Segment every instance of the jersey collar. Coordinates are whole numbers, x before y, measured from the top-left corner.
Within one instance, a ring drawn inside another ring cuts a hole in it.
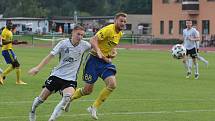
[[[73,43],[72,38],[69,38],[70,42],[72,45],[73,46],[75,47],[78,46],[80,42],[76,44]]]

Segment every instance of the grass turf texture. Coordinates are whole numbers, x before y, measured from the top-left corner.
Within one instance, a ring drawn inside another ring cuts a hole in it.
[[[185,79],[185,70],[181,61],[173,59],[169,52],[168,52],[133,50],[119,50],[118,55],[114,62],[117,66],[118,71],[117,76],[117,88],[98,111],[99,120],[104,121],[212,121],[215,117],[215,89],[214,87],[215,83],[214,79],[215,57],[214,53],[202,53],[200,54],[210,61],[209,68],[206,68],[202,62],[199,62],[200,74],[200,78],[196,81],[192,75],[192,79]],[[0,86],[0,121],[28,121],[28,113],[33,100],[40,92],[45,79],[47,79],[52,68],[57,63],[58,59],[57,57],[39,73],[33,77],[28,75],[27,72],[30,68],[38,64],[42,58],[46,56],[51,49],[52,48],[15,48],[15,52],[21,64],[22,72],[22,79],[29,84],[27,85],[15,85],[15,72],[13,71],[7,78],[4,86]],[[72,103],[71,111],[62,115],[57,121],[92,121],[91,117],[87,114],[86,108],[92,104],[94,99],[95,99],[105,84],[99,79],[95,85],[94,92],[89,96],[87,96],[73,102]],[[47,121],[54,108],[61,99],[60,95],[57,93],[53,95],[43,104],[37,109],[37,121]],[[85,84],[81,80],[82,68],[80,71],[78,83],[79,87]],[[2,63],[0,67],[4,69],[8,66],[4,63],[3,57],[1,57]]]

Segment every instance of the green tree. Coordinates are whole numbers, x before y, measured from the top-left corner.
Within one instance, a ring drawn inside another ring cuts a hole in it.
[[[48,11],[45,9],[41,7],[40,6],[40,2],[39,4],[37,0],[9,0],[11,1],[7,1],[5,5],[4,3],[5,8],[3,12],[3,15],[6,17],[15,17],[22,16],[26,17],[24,16],[31,17],[44,17],[46,16]]]
[[[151,14],[152,12],[152,0],[128,0],[126,3],[122,4],[121,9],[126,12],[132,14]]]
[[[78,15],[81,16],[93,15],[96,16],[109,15],[113,15],[116,13],[121,11],[130,14],[151,14],[152,12],[152,0],[0,0],[0,14],[2,14],[6,17],[22,16],[25,17],[42,17],[63,16],[73,16],[75,10],[78,11]]]

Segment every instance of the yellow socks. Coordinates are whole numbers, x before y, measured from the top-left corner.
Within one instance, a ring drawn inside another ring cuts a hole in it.
[[[4,71],[2,75],[2,76],[6,76],[7,75],[14,69],[12,65],[9,65]]]
[[[107,99],[113,90],[109,88],[105,87],[100,93],[98,97],[95,101],[92,106],[96,108],[100,107],[103,102]],[[78,88],[75,92],[73,96],[72,95],[72,100],[80,98],[85,95],[87,95],[83,93],[83,88]]]
[[[16,68],[16,82],[19,82],[20,81],[21,69],[20,68]]]
[[[16,84],[20,85],[24,85],[28,83],[23,82],[20,78],[21,76],[21,69],[20,68],[16,68],[16,75],[17,79],[16,80]]]
[[[105,87],[100,93],[98,97],[95,101],[92,106],[96,108],[100,107],[101,105],[107,98],[109,96],[113,90],[109,88]]]
[[[77,99],[85,95],[83,92],[83,88],[80,88],[76,89],[76,90],[73,96],[72,95],[72,100]]]

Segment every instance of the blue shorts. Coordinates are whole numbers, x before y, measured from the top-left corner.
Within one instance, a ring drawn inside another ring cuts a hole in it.
[[[99,77],[103,79],[103,80],[108,77],[116,74],[116,69],[115,65],[111,64],[113,63],[108,63],[101,59],[100,59],[97,57],[90,54],[89,53],[87,60],[87,61],[84,68],[83,76],[83,80],[87,83],[92,84],[96,82],[98,78]]]
[[[8,50],[4,50],[3,49],[2,54],[7,64],[10,64],[16,60],[17,58],[14,52],[12,52],[14,51],[10,49]]]

